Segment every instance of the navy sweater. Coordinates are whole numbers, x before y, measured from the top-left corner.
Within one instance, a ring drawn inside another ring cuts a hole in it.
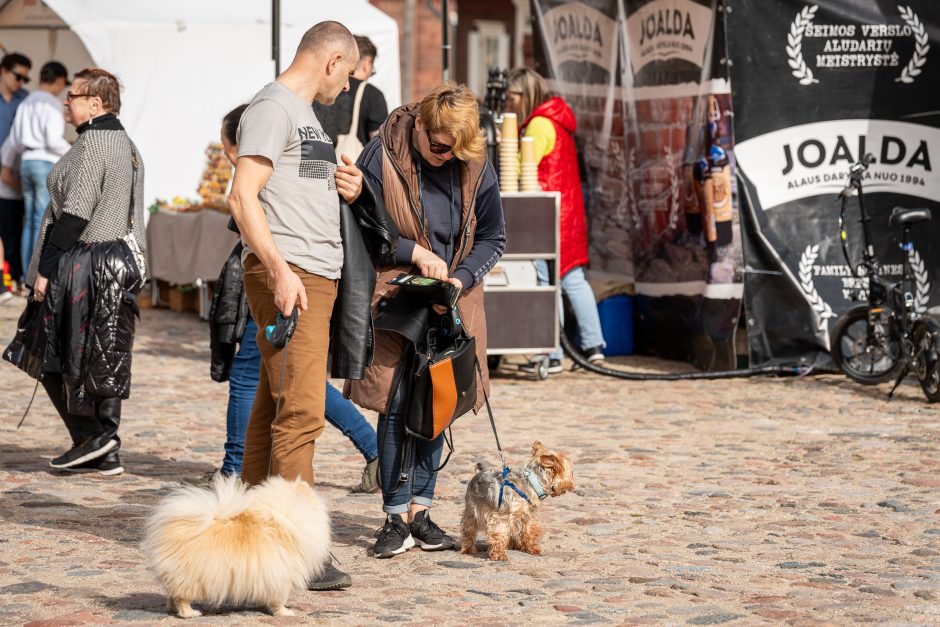
[[[460,162],[455,158],[436,169],[414,152],[415,159],[421,159],[421,199],[432,251],[450,266],[461,236],[460,225],[462,200],[459,177]],[[501,257],[506,245],[505,226],[497,178],[491,165],[487,162],[475,202],[475,213],[477,221],[472,248],[455,270],[453,276],[459,279],[465,289],[469,289],[483,278]],[[357,163],[377,194],[382,194],[382,167],[383,151],[379,137],[375,137],[365,147]],[[398,247],[389,262],[395,265],[411,265],[415,241],[400,236]]]

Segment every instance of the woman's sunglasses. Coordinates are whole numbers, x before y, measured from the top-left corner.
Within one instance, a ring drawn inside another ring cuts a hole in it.
[[[425,128],[425,131],[429,145],[430,151],[434,154],[445,154],[453,151],[453,146],[443,144],[433,141],[429,129]]]

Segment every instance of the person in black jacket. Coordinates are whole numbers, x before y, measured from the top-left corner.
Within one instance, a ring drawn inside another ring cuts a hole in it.
[[[217,284],[210,313],[211,378],[219,382],[229,381],[229,396],[226,427],[225,455],[219,472],[229,475],[241,473],[245,434],[260,375],[260,353],[257,342],[258,328],[249,311],[245,295],[241,257],[243,246],[239,241],[224,265]],[[352,492],[374,492],[378,490],[378,456],[376,432],[355,406],[327,382],[325,409],[325,419],[349,438],[366,462],[359,485],[353,488]],[[236,129],[247,105],[240,105],[224,117],[220,135],[224,153],[234,166],[237,155]]]

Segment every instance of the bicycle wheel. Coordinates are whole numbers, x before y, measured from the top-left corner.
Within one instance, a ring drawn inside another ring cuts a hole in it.
[[[867,385],[875,385],[891,379],[895,376],[900,366],[900,342],[893,334],[888,321],[878,322],[870,329],[868,305],[858,305],[845,312],[837,321],[832,331],[830,350],[831,357],[842,372],[855,381]]]
[[[940,401],[940,324],[932,318],[926,317],[916,321],[913,328],[914,362],[914,370],[928,401],[932,403]]]

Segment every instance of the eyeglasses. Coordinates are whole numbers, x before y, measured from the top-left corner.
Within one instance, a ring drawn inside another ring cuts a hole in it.
[[[30,77],[26,75],[13,71],[10,73],[19,81],[27,85],[30,81]]]
[[[445,154],[449,152],[452,152],[454,147],[449,145],[443,144],[433,141],[429,129],[425,128],[425,131],[429,145],[430,152],[434,154]]]
[[[91,94],[75,94],[70,91],[66,93],[66,97],[65,100],[67,101],[75,98],[88,97],[96,97],[95,95]]]

